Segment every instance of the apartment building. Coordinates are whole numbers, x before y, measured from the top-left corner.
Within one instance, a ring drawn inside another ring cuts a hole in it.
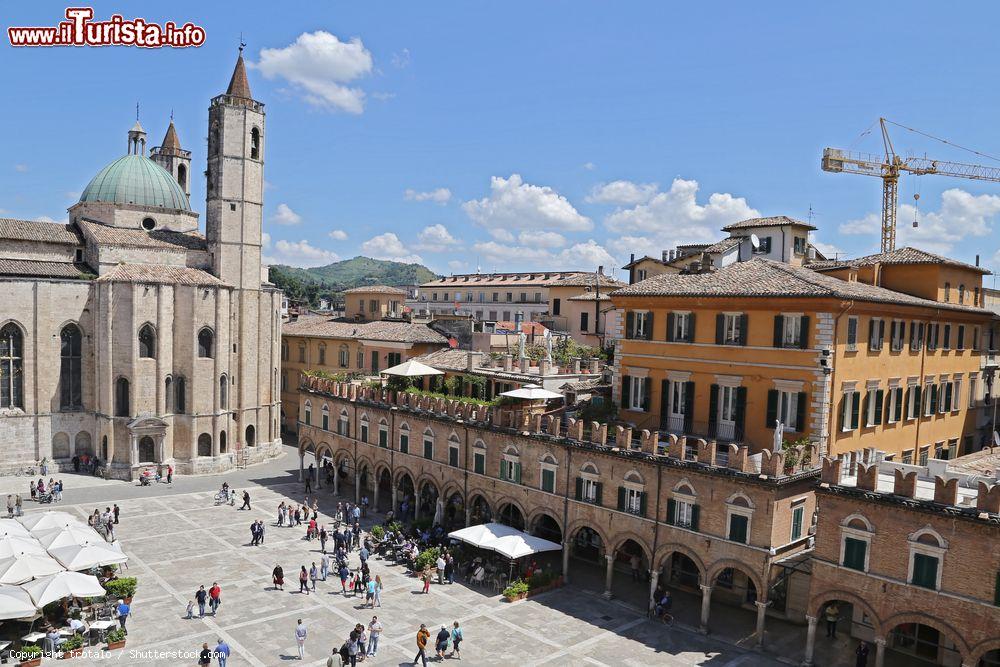
[[[559,281],[549,288],[549,313],[536,318],[551,330],[567,334],[579,344],[603,349],[612,343],[607,334],[609,322],[613,325],[616,321],[617,313],[609,296],[611,291],[626,286],[623,282],[598,274],[582,274]]]
[[[375,285],[349,289],[343,292],[345,303],[345,318],[360,321],[372,321],[403,318],[403,306],[407,293],[403,290],[383,285]]]
[[[300,373],[321,373],[329,376],[372,375],[409,359],[448,346],[449,340],[425,325],[390,321],[357,322],[320,316],[302,316],[284,324],[282,328],[280,385],[283,403],[282,412],[282,426],[285,431],[295,432],[298,420],[298,384]]]
[[[823,625],[830,607],[840,619],[838,633],[873,645],[875,667],[892,664],[996,667],[1000,662],[1000,495],[997,479],[1000,451],[985,451],[951,461],[930,460],[926,466],[883,460],[877,452],[869,451],[824,460],[821,483],[817,489],[818,518],[809,603],[806,666],[832,649],[837,644],[815,628]]]
[[[397,516],[432,517],[440,506],[444,524],[454,527],[495,520],[563,544],[560,569],[568,580],[588,572],[602,574],[606,596],[633,590],[649,598],[660,582],[699,600],[702,630],[709,631],[714,606],[725,603],[745,610],[746,630],[762,643],[767,615],[802,620],[809,581],[780,563],[808,548],[817,469],[786,465],[782,454],[751,457],[747,449],[734,446],[721,458],[706,442],[673,438],[661,445],[656,435],[536,415],[525,421],[518,411],[354,386],[317,378],[305,378],[299,400],[300,471],[314,462],[318,485],[323,460],[333,461],[335,493],[359,498],[366,494],[381,512],[393,508]],[[650,581],[632,582],[628,574],[633,555]]]
[[[902,461],[924,463],[929,458],[950,458],[979,448],[975,412],[985,392],[981,359],[993,313],[981,308],[982,269],[911,248],[847,262],[819,262],[815,269],[759,258],[703,273],[662,274],[611,293],[613,304],[624,312],[618,332],[614,389],[621,419],[641,428],[747,444],[753,452],[773,448],[776,440],[816,442],[824,453],[836,454],[872,446],[896,455]]]

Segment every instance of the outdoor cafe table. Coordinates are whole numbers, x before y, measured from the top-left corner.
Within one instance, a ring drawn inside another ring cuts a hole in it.
[[[22,637],[21,640],[28,643],[35,643],[42,639],[46,637],[46,633],[36,631]]]
[[[99,640],[104,642],[104,637],[107,631],[118,624],[113,620],[97,620],[89,624],[89,631],[98,631]]]

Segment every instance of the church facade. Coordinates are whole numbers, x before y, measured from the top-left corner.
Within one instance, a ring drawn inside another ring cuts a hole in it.
[[[226,92],[210,100],[205,234],[199,233],[199,216],[190,208],[191,152],[182,149],[172,120],[162,143],[146,154],[146,134],[138,120],[128,133],[128,152],[98,172],[69,211],[67,225],[0,218],[0,474],[14,473],[44,458],[68,466],[75,457],[96,456],[112,477],[131,478],[148,468],[170,464],[180,473],[214,472],[264,460],[280,452],[280,388],[281,292],[269,282],[261,261],[263,174],[266,141],[264,105],[252,98],[241,54]]]

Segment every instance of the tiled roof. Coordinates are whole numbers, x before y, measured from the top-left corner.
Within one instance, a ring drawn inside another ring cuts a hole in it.
[[[852,267],[853,265],[851,261],[847,260],[817,260],[815,261],[809,261],[805,266],[810,269],[816,271],[823,271],[839,269]]]
[[[637,258],[631,261],[622,267],[624,269],[629,269],[638,264],[645,261],[652,261],[661,264],[666,264],[666,262],[663,262],[661,258],[653,257],[647,255],[642,257]]]
[[[610,387],[610,385],[604,382],[601,377],[596,377],[590,379],[578,380],[567,382],[560,386],[560,389],[568,391],[579,392],[591,389],[606,388]]]
[[[596,273],[581,273],[571,275],[558,281],[549,287],[593,287],[596,283],[603,287],[614,288],[626,285],[625,283],[600,273],[599,280]]]
[[[370,293],[377,293],[399,295],[405,296],[407,292],[396,288],[384,285],[374,285],[370,286],[363,286],[350,289],[344,291],[343,294]]]
[[[734,230],[787,225],[793,225],[812,230],[818,229],[811,224],[782,215],[777,216],[754,218],[743,220],[726,226],[721,229],[724,231],[729,231]]]
[[[239,56],[227,90],[227,95],[247,99],[252,98],[248,82],[244,60],[241,51]]]
[[[569,301],[606,301],[611,299],[608,292],[602,292],[598,295],[595,291],[582,294],[573,296],[568,298]]]
[[[222,281],[205,271],[199,269],[152,264],[128,263],[121,263],[109,272],[99,277],[97,282],[123,282],[209,286],[227,286]]]
[[[703,252],[714,253],[723,253],[739,246],[744,239],[739,237],[729,237],[712,244],[704,247]]]
[[[521,323],[521,332],[527,335],[544,336],[547,329],[542,323],[529,321]],[[516,331],[516,322],[502,320],[495,323],[494,330]]]
[[[100,245],[170,249],[207,250],[207,241],[199,232],[178,232],[162,230],[147,231],[140,229],[131,229],[114,227],[81,219],[80,227]]]
[[[614,296],[740,297],[807,297],[830,298],[937,308],[979,313],[988,312],[981,309],[929,300],[859,282],[849,282],[804,268],[760,258],[736,263],[713,272],[701,274],[667,274],[655,276],[614,292]]]
[[[465,371],[467,368],[469,350],[443,349],[415,357],[414,359],[434,368],[441,370],[448,370]],[[481,366],[486,357],[479,354],[476,358],[476,367]]]
[[[71,225],[37,221],[32,221],[4,218],[0,218],[0,240],[34,241],[65,244],[77,246],[84,244],[76,231]]]
[[[305,316],[283,325],[282,333],[286,335],[328,338],[357,339],[398,342],[447,344],[449,339],[425,325],[405,322],[377,321],[359,323],[325,317]]]
[[[0,258],[0,275],[26,277],[44,277],[74,279],[82,278],[89,270],[85,265],[62,262],[38,261]]]
[[[432,288],[461,290],[469,288],[495,287],[499,288],[508,287],[550,287],[565,283],[563,281],[582,275],[594,276],[592,272],[570,271],[538,271],[536,272],[506,273],[460,274],[445,277],[419,285],[422,289]]]
[[[891,265],[912,264],[928,264],[947,265],[971,270],[986,274],[991,273],[986,269],[908,246],[885,253],[879,253],[861,257],[850,261],[853,266],[866,266],[878,263]]]

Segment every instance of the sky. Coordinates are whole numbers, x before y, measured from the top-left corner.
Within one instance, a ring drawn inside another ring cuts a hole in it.
[[[11,48],[5,34],[0,45],[0,129],[0,217],[61,220],[95,173],[124,152],[137,105],[152,146],[159,144],[172,112],[183,147],[193,152],[193,174],[204,170],[208,100],[226,89],[242,32],[253,96],[267,105],[264,227],[269,261],[312,267],[359,255],[422,263],[441,273],[505,270],[620,269],[632,253],[655,255],[678,244],[718,240],[724,224],[759,215],[788,215],[818,226],[813,241],[827,255],[852,256],[879,251],[880,179],[822,172],[819,161],[825,146],[881,153],[880,115],[948,141],[950,145],[892,125],[896,152],[1000,167],[1000,96],[995,33],[1000,7],[994,3],[872,3],[701,3],[564,1],[454,2],[119,2],[92,2],[97,21],[116,13],[157,22],[193,22],[207,31],[204,46],[184,49],[115,47]],[[1000,184],[933,176],[904,176],[900,182],[899,243],[999,268]],[[67,5],[39,0],[5,5],[3,25],[56,25]],[[204,211],[204,180],[196,179],[191,190],[194,210]]]

